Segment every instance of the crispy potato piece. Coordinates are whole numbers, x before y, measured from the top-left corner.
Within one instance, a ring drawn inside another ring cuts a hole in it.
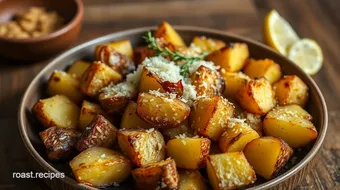
[[[155,54],[155,52],[147,47],[148,46],[140,46],[135,48],[134,49],[134,53],[133,60],[136,65],[138,65],[142,63],[145,59],[145,58],[149,58],[154,56]]]
[[[186,46],[183,40],[180,35],[176,32],[170,24],[164,21],[158,26],[158,28],[154,33],[154,37],[158,38],[162,38],[167,42],[175,46]]]
[[[152,129],[147,130],[141,129],[123,129],[119,130],[118,135],[118,142],[120,147],[123,152],[135,165],[143,167],[149,164],[155,163],[160,161],[165,158],[165,143],[162,135],[159,131]]]
[[[147,129],[151,128],[150,124],[149,124],[144,121],[138,116],[136,112],[137,104],[134,102],[130,101],[126,108],[122,117],[120,128],[123,129],[137,129],[142,128]]]
[[[193,46],[200,48],[201,51],[203,52],[207,52],[209,53],[220,49],[226,46],[225,42],[223,42],[223,41],[210,38],[208,38],[204,36],[195,36],[191,44],[193,44]]]
[[[257,132],[251,128],[248,124],[243,121],[245,120],[236,119],[232,118],[234,119],[229,119],[228,124],[228,128],[224,131],[219,140],[219,146],[222,152],[238,152],[243,150],[247,143],[256,138],[260,138]]]
[[[305,146],[316,139],[318,135],[316,128],[310,120],[312,117],[304,110],[300,106],[296,105],[288,105],[286,106],[278,107],[269,112],[265,118],[263,122],[263,128],[266,135],[268,135],[281,138],[282,139],[289,144],[290,147],[295,148],[301,148]]]
[[[271,85],[270,84],[268,80],[262,77],[263,78],[252,80],[239,90],[237,94],[237,99],[241,106],[247,111],[255,114],[264,115],[274,107],[276,102],[275,101],[275,95]]]
[[[49,159],[52,160],[60,160],[67,159],[74,154],[74,147],[77,141],[81,134],[77,131],[73,129],[67,129],[54,126],[56,127],[51,127],[39,133],[39,135],[42,140],[44,145],[45,145],[47,154]]]
[[[112,124],[101,115],[97,115],[92,121],[86,128],[82,135],[77,143],[76,147],[79,152],[83,151],[91,147],[97,146],[102,147],[109,148],[113,146],[116,140],[116,136],[117,130]]]
[[[226,153],[211,155],[207,158],[207,171],[209,180],[214,190],[237,189],[246,186],[255,182],[256,180],[256,176],[255,172],[252,167],[248,162],[246,158],[242,152],[232,152],[230,153]]]
[[[222,95],[223,91],[224,91],[225,85],[224,80],[221,75],[218,71],[214,71],[202,65],[197,69],[197,71],[192,74],[191,77],[192,84],[194,85],[198,96],[217,96]]]
[[[206,97],[197,99],[194,104],[190,118],[190,122],[191,128],[195,130],[198,134],[209,138],[214,141],[217,141],[224,130],[226,128],[228,119],[233,116],[234,110],[233,105],[221,96],[215,96],[213,97]]]
[[[79,114],[79,109],[77,105],[70,100],[70,99],[63,95],[55,95],[55,96],[48,98],[40,100],[33,106],[32,111],[40,122],[45,128],[47,128],[55,126],[66,128],[76,129],[77,125],[77,122]]]
[[[63,71],[54,71],[51,76],[48,82],[48,85],[47,90],[49,95],[51,96],[58,95],[56,94],[64,95],[66,96],[77,104],[81,102],[83,98],[83,95],[80,90],[80,83],[78,79],[70,74],[67,73]]]
[[[107,148],[99,147],[92,147],[82,152],[75,157],[69,164],[77,181],[84,184],[94,187],[104,187],[109,186],[113,184],[120,183],[127,179],[131,172],[131,164],[129,160],[119,153],[114,151]]]
[[[167,145],[167,155],[175,160],[177,167],[187,169],[199,169],[205,167],[206,162],[205,162],[208,155],[209,155],[210,145],[210,140],[206,138],[176,138],[168,141],[166,147]]]
[[[111,42],[103,44],[98,45],[95,50],[95,57],[100,57],[99,54],[101,47],[106,45],[122,54],[128,56],[131,60],[133,57],[133,51],[131,43],[129,40],[119,40],[117,41]]]
[[[305,106],[308,100],[309,96],[308,88],[307,86],[298,76],[294,75],[288,75],[290,76],[285,76],[277,82],[274,85],[274,89],[276,97],[278,101],[279,105],[296,104],[297,104],[303,107]]]
[[[223,69],[224,69],[228,72],[237,72],[241,70],[244,66],[249,56],[249,52],[247,44],[243,43],[232,43],[234,44],[229,44],[229,46],[223,48],[215,51],[210,54],[206,59],[213,62],[217,65],[218,65]]]
[[[260,115],[255,114],[244,111],[238,116],[242,119],[245,119],[245,123],[247,124],[254,130],[260,135],[258,136],[263,136],[263,123]]]
[[[91,122],[95,117],[95,116],[99,114],[104,116],[106,119],[110,120],[109,117],[103,109],[98,104],[94,103],[84,100],[81,107],[80,112],[79,120],[78,125],[78,129],[81,131],[85,131],[85,129]]]
[[[85,94],[91,97],[96,97],[99,93],[101,89],[111,83],[118,83],[122,78],[122,76],[117,72],[112,69],[108,66],[100,62],[93,62],[90,67],[86,70],[81,79],[80,85],[81,87],[81,91]]]
[[[179,183],[179,189],[177,190],[207,190],[208,188],[205,182],[204,178],[203,178],[198,170],[181,170],[177,173],[179,173],[180,182]]]
[[[264,77],[272,84],[279,80],[281,78],[282,74],[281,70],[280,65],[274,62],[273,60],[269,59],[258,60],[250,59],[247,65],[245,66],[244,71],[245,74],[252,78],[257,78]]]
[[[140,93],[138,97],[137,104],[137,108],[136,110],[139,117],[154,127],[161,128],[169,128],[178,126],[181,123],[189,116],[190,112],[190,107],[179,99],[169,97],[160,93],[156,95],[157,94],[145,93]]]
[[[79,60],[75,62],[68,68],[67,73],[68,73],[75,76],[80,79],[85,71],[87,70],[91,63],[85,61]]]
[[[246,75],[241,72],[234,73],[232,72],[226,72],[223,68],[221,71],[222,78],[223,76],[225,83],[225,89],[223,95],[226,97],[233,99],[237,98],[236,97],[237,92],[243,87],[250,81],[250,78]]]
[[[278,138],[274,137],[262,137],[253,140],[247,144],[244,150],[244,153],[247,159],[250,164],[254,169],[257,174],[263,177],[268,180],[274,177],[285,164],[289,160],[293,153],[293,149],[289,147],[289,145],[282,140]]]
[[[183,121],[180,125],[174,128],[168,128],[160,129],[166,141],[171,139],[176,138],[176,136],[184,135],[188,137],[190,137],[194,136],[194,133],[192,129],[190,128],[188,118],[187,119]]]

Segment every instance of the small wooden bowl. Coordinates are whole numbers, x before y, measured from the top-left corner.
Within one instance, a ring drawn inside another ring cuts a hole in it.
[[[96,45],[108,42],[123,39],[129,39],[134,46],[144,43],[142,37],[147,31],[154,30],[156,27],[145,27],[116,33],[93,40],[78,46],[66,52],[55,59],[40,72],[31,83],[24,94],[19,110],[19,128],[23,141],[32,157],[32,163],[38,171],[64,172],[67,176],[63,179],[45,180],[48,185],[53,189],[81,189],[92,190],[97,189],[84,185],[80,184],[72,177],[72,173],[67,164],[50,163],[47,159],[44,146],[37,133],[44,129],[35,118],[31,111],[32,106],[41,98],[46,98],[45,89],[46,91],[46,83],[51,74],[55,70],[63,70],[73,63],[74,61],[82,59],[93,60],[93,53]],[[284,170],[275,178],[269,181],[265,181],[260,179],[253,185],[246,188],[253,190],[266,189],[292,189],[302,181],[314,164],[313,160],[320,148],[324,139],[327,130],[328,118],[326,104],[320,91],[315,82],[290,60],[262,44],[245,38],[225,33],[215,30],[196,27],[180,26],[174,27],[188,44],[194,36],[205,36],[222,40],[226,42],[243,42],[248,44],[252,58],[269,58],[280,64],[282,69],[285,74],[297,75],[307,84],[310,90],[310,98],[307,109],[313,117],[313,121],[319,133],[318,137],[314,143],[300,151],[296,151],[294,155],[296,158],[289,161]],[[109,187],[105,189],[113,189],[126,190],[133,189],[133,181],[128,181],[118,187]]]
[[[60,52],[68,47],[73,40],[75,40],[79,33],[81,28],[81,24],[84,12],[82,0],[69,0],[65,1],[47,0],[2,0],[0,3],[0,23],[8,22],[16,14],[25,11],[30,7],[35,6],[43,7],[49,10],[57,11],[65,20],[65,26],[54,32],[41,37],[22,39],[6,38],[0,36],[0,56],[15,60],[26,61],[41,60]]]

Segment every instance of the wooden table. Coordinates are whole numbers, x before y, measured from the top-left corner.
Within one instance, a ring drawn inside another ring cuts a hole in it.
[[[300,36],[315,39],[321,45],[325,59],[324,66],[318,74],[313,77],[322,91],[327,102],[329,113],[329,129],[323,147],[318,156],[317,164],[297,189],[340,189],[340,102],[338,98],[340,94],[340,26],[340,16],[339,12],[340,6],[340,1],[336,0],[258,0],[254,1],[248,0],[165,0],[161,1],[151,0],[84,0],[86,6],[83,29],[78,39],[73,46],[100,36],[121,30],[143,26],[154,25],[166,20],[175,25],[191,25],[212,28],[240,35],[257,40],[262,42],[262,23],[267,12],[273,8],[278,10],[292,25]],[[2,131],[0,135],[0,189],[49,189],[41,180],[18,180],[12,179],[12,172],[32,171],[27,161],[28,156],[17,130],[17,111],[20,99],[31,80],[49,61],[27,64],[22,64],[0,58],[0,127]]]

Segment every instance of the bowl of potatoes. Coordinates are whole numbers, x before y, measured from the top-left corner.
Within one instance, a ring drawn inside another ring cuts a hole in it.
[[[266,46],[254,41],[215,30],[196,27],[181,26],[173,27],[168,22],[163,22],[157,27],[146,27],[116,33],[93,40],[69,50],[52,61],[32,81],[24,95],[19,110],[19,127],[23,141],[31,155],[31,161],[37,171],[45,171],[64,174],[62,178],[45,181],[53,189],[143,189],[150,190],[169,189],[173,190],[276,189],[291,189],[298,185],[312,167],[314,158],[321,146],[327,130],[327,109],[323,96],[313,80],[289,60]]]

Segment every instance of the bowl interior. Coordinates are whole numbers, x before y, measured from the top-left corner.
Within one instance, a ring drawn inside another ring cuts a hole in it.
[[[68,51],[57,58],[40,72],[30,85],[25,93],[20,110],[19,121],[22,135],[27,147],[35,159],[47,170],[54,171],[58,170],[64,173],[73,179],[72,174],[67,164],[51,163],[47,160],[44,147],[38,135],[43,128],[31,112],[31,108],[39,99],[47,97],[45,93],[46,89],[46,84],[51,74],[54,70],[64,70],[75,61],[80,59],[89,60],[93,60],[93,54],[95,46],[101,43],[122,39],[129,39],[134,46],[143,44],[142,36],[149,30],[155,28],[151,27],[147,27],[113,34],[96,39],[81,45]],[[188,44],[194,36],[205,36],[223,40],[226,42],[244,42],[248,44],[252,58],[269,58],[279,63],[284,73],[297,75],[310,87],[310,98],[307,109],[313,117],[313,122],[320,133],[317,141],[309,146],[295,152],[294,158],[290,160],[286,167],[281,171],[279,176],[270,181],[266,182],[262,179],[259,179],[256,184],[249,187],[252,189],[257,189],[269,187],[278,183],[278,181],[282,181],[293,174],[297,170],[303,167],[314,155],[319,148],[325,134],[327,117],[324,102],[321,94],[317,87],[310,77],[306,75],[286,58],[269,49],[263,45],[249,40],[219,32],[214,30],[191,27],[175,27],[186,42]],[[130,189],[132,184],[128,182],[117,187],[108,187],[108,189]],[[76,181],[67,178],[70,183],[76,184]]]

